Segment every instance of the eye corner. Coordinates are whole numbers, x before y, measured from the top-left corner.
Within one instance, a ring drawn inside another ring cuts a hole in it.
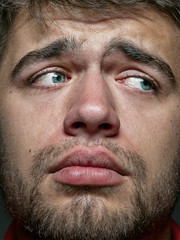
[[[120,79],[122,78],[115,78],[115,82],[122,84],[125,84],[125,80],[126,82],[125,78]]]
[[[115,77],[115,82],[122,84],[137,91],[147,93],[156,93],[160,92],[161,89],[159,84],[155,79],[148,75],[144,73],[133,70],[132,71],[128,70],[120,74],[119,76]]]
[[[51,88],[49,87],[53,88],[63,84],[70,81],[72,78],[72,76],[65,70],[59,67],[49,67],[51,68],[46,68],[37,72],[30,77],[28,79],[26,82],[26,86],[32,87],[47,88],[45,87]]]

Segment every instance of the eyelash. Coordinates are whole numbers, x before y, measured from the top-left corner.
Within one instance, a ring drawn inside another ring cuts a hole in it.
[[[39,88],[56,88],[60,86],[62,86],[62,84],[68,82],[71,78],[70,73],[63,69],[64,68],[56,67],[48,67],[50,68],[46,68],[36,73],[30,77],[28,79],[26,82],[26,86],[34,87]],[[139,70],[129,70],[126,72],[121,73],[119,77],[115,77],[115,81],[118,83],[121,83],[132,89],[133,87],[134,91],[135,91],[148,94],[158,94],[161,90],[159,83],[151,77],[150,76],[138,71]],[[57,73],[64,75],[65,79],[65,81],[53,86],[50,84],[43,84],[36,84],[35,81],[46,75],[46,74],[50,73]],[[135,79],[138,78],[146,81],[152,85],[153,86],[149,89],[138,89],[139,87],[135,84],[139,84],[142,88],[141,82],[142,83],[141,81],[137,82],[134,81],[133,78]],[[130,79],[130,83],[126,82],[129,80],[127,79]],[[131,81],[133,81],[133,85]]]
[[[115,78],[116,82],[123,83],[127,85],[129,84],[126,84],[126,79],[131,78],[140,78],[147,81],[151,84],[152,84],[152,90],[155,94],[156,93],[160,92],[161,89],[159,83],[157,81],[150,77],[145,74],[140,73],[138,74],[139,73],[131,74],[128,73],[124,75],[124,76],[116,78],[116,80]]]
[[[28,78],[27,82],[26,82],[28,86],[34,85],[33,84],[33,82],[44,75],[48,74],[49,73],[58,73],[63,75],[68,79],[66,80],[70,80],[71,78],[69,74],[63,69],[58,67],[50,67],[52,68],[47,68],[40,71]]]

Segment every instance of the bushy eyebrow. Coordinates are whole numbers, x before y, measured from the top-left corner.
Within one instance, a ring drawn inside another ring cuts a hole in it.
[[[141,48],[132,41],[122,38],[111,41],[106,47],[104,57],[110,55],[115,52],[115,53],[119,52],[123,53],[132,60],[146,64],[157,69],[162,72],[169,81],[172,86],[175,87],[177,83],[171,67],[160,57],[148,52],[143,48]],[[53,42],[41,49],[35,50],[30,52],[23,56],[15,66],[11,74],[11,79],[14,79],[17,75],[19,73],[25,68],[26,68],[32,64],[40,62],[45,59],[62,56],[64,54],[69,53],[73,53],[81,48],[83,42],[74,38],[70,37],[64,37]]]
[[[32,64],[40,62],[45,59],[51,58],[54,57],[58,57],[66,53],[74,52],[79,49],[82,43],[79,41],[73,38],[63,38],[53,42],[45,47],[41,49],[35,50],[28,53],[20,59],[20,60],[15,66],[13,70],[11,75],[12,79],[20,72],[25,68],[26,68]]]
[[[120,52],[124,53],[128,58],[137,62],[143,63],[148,65],[151,67],[155,68],[164,74],[167,79],[168,79],[170,83],[174,88],[177,83],[173,72],[171,68],[161,57],[154,54],[150,53],[146,50],[143,48],[141,48],[135,44],[136,43],[130,41],[123,38],[112,41],[113,42],[109,43],[106,49],[106,54],[104,55],[110,55],[115,52],[115,53]]]

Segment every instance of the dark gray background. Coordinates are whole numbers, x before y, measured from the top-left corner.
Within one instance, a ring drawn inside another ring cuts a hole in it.
[[[7,212],[4,206],[4,205],[1,195],[0,196],[0,227],[1,225],[0,230],[0,240],[3,240],[4,235],[11,221],[10,217],[9,217]],[[176,207],[172,215],[176,222],[180,225],[180,196],[177,202]]]

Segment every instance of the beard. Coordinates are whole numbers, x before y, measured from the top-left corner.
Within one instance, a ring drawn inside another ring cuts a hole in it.
[[[91,144],[91,146],[97,146],[101,145],[117,156],[125,168],[130,170],[132,176],[131,185],[128,189],[124,189],[123,186],[104,187],[82,186],[69,186],[61,184],[56,184],[55,190],[59,195],[59,203],[54,205],[43,189],[43,185],[47,176],[46,174],[50,163],[60,158],[63,153],[81,143],[80,141],[63,141],[58,145],[51,145],[40,150],[33,158],[33,164],[28,177],[32,180],[27,180],[17,166],[16,161],[11,159],[8,153],[7,148],[2,140],[0,155],[1,159],[0,174],[1,188],[7,207],[10,213],[26,230],[32,239],[57,240],[95,240],[99,239],[106,240],[133,240],[140,239],[151,234],[154,230],[159,231],[166,223],[171,213],[174,206],[179,186],[179,155],[177,155],[169,168],[165,167],[159,171],[160,172],[149,188],[147,177],[148,175],[148,168],[145,161],[136,152],[121,148],[116,144],[109,141],[103,141]],[[115,207],[110,208],[104,199],[111,199],[116,200]],[[69,200],[65,203],[61,204],[61,196],[66,196]]]

